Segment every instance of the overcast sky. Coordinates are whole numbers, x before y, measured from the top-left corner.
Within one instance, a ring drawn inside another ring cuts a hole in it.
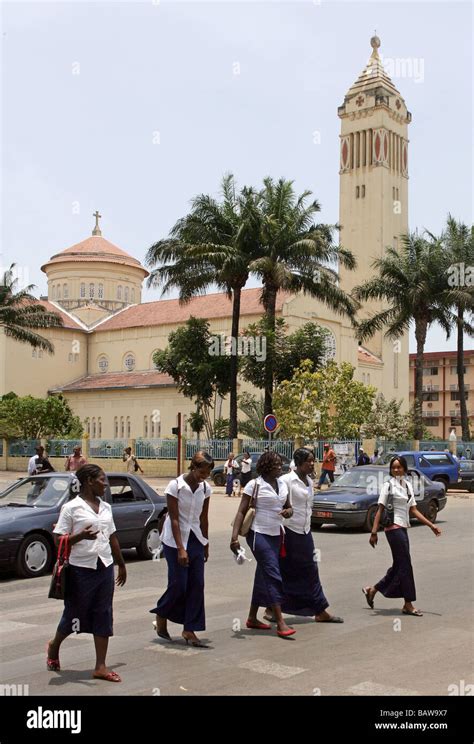
[[[89,236],[94,223],[92,212],[99,208],[103,235],[142,261],[151,242],[166,236],[176,220],[187,212],[191,197],[202,192],[218,195],[222,174],[233,171],[240,184],[259,186],[266,175],[294,179],[296,190],[311,189],[322,206],[321,221],[335,223],[338,219],[339,105],[370,57],[370,38],[375,28],[382,43],[380,52],[414,119],[409,128],[409,227],[441,232],[448,211],[469,224],[472,219],[472,5],[468,2],[337,2],[332,0],[279,2],[73,2],[27,2],[2,3],[3,88],[2,101],[2,266],[14,260],[42,295],[46,292],[46,278],[39,268],[50,256]],[[455,349],[455,336],[447,342],[442,331],[431,330],[426,350]],[[145,300],[159,299],[159,291],[145,291]],[[408,65],[397,67],[397,59],[409,59]]]

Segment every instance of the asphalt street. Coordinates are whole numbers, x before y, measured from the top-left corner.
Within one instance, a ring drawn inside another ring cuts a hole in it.
[[[95,651],[91,635],[72,636],[62,645],[60,673],[46,671],[46,641],[53,636],[62,610],[62,602],[47,599],[49,577],[21,580],[10,574],[0,576],[0,640],[1,648],[0,683],[27,686],[28,695],[253,695],[447,695],[451,686],[474,683],[472,654],[474,574],[473,548],[474,496],[450,492],[447,505],[437,520],[444,534],[437,539],[428,528],[417,524],[409,532],[417,592],[417,605],[424,613],[423,618],[401,616],[401,600],[388,600],[377,594],[374,611],[368,607],[360,588],[381,578],[390,564],[390,552],[383,534],[375,551],[368,545],[368,534],[329,527],[313,532],[316,547],[320,549],[320,576],[332,611],[344,617],[345,624],[317,624],[309,618],[289,618],[298,633],[291,639],[279,639],[274,631],[253,631],[245,628],[255,562],[237,566],[229,549],[230,525],[239,501],[225,497],[221,489],[214,490],[210,514],[210,558],[206,568],[206,631],[198,635],[211,646],[206,650],[187,647],[180,636],[182,628],[169,623],[174,644],[155,637],[150,610],[166,587],[166,561],[140,561],[134,551],[125,551],[128,575],[126,587],[116,589],[114,601],[114,635],[109,644],[108,665],[123,676],[121,685],[91,679]]]

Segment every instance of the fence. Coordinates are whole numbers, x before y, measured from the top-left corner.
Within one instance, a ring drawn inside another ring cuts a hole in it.
[[[124,439],[116,440],[90,439],[89,446],[89,458],[91,459],[95,457],[104,458],[121,458],[124,450],[128,445],[128,440]]]
[[[39,440],[35,439],[33,440],[10,440],[8,454],[12,457],[31,457],[36,454],[34,449],[40,444]]]
[[[60,440],[52,439],[48,440],[46,449],[49,456],[54,457],[67,456],[73,454],[73,448],[76,446],[82,446],[82,441],[78,439],[72,440]]]
[[[324,444],[329,443],[338,456],[338,460],[344,461],[347,465],[351,465],[352,461],[356,462],[359,454],[359,449],[362,443],[362,441],[358,439],[348,439],[334,440],[330,439],[322,440],[313,440],[305,439],[305,446],[313,446],[315,458],[320,462],[322,461],[324,453]]]
[[[233,451],[233,439],[216,439],[212,440],[186,440],[186,459],[191,459],[195,452],[202,449],[210,453],[215,460],[226,460],[230,452]]]
[[[268,446],[273,451],[286,456],[291,460],[294,449],[294,442],[291,440],[282,440],[276,439],[272,440],[270,446],[268,438],[263,440],[244,440],[242,447],[243,451],[256,452],[264,452]]]
[[[135,448],[135,455],[140,459],[177,459],[177,453],[178,439],[141,439],[136,441]]]

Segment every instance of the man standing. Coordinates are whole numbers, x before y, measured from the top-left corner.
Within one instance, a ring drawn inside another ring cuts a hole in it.
[[[334,473],[336,461],[336,456],[334,451],[327,442],[324,445],[324,451],[321,470],[321,474],[317,485],[315,490],[320,490],[322,485],[326,480],[326,476],[329,477],[330,482],[333,483],[334,481]]]
[[[81,450],[81,446],[77,445],[73,449],[73,454],[68,456],[65,463],[65,470],[68,471],[75,472],[81,467],[87,463],[86,458],[82,455]]]
[[[359,453],[357,462],[357,466],[362,466],[370,464],[370,459],[368,455],[367,455],[362,447],[359,448]]]
[[[54,472],[55,470],[51,464],[48,458],[44,456],[44,448],[42,445],[38,445],[35,449],[36,454],[30,458],[28,465],[28,475],[35,475],[40,473],[49,472]]]
[[[134,474],[138,471],[142,474],[144,472],[139,464],[136,456],[132,454],[131,446],[124,449],[123,457],[123,461],[126,462],[127,473]]]

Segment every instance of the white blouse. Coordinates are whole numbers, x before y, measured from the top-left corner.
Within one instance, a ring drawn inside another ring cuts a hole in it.
[[[99,532],[95,540],[84,539],[72,545],[69,561],[71,565],[92,569],[96,569],[98,557],[106,567],[113,563],[113,558],[109,540],[116,531],[111,506],[100,498],[98,514],[80,495],[65,503],[61,509],[58,521],[53,532],[60,535],[69,534],[76,534],[91,524],[93,532]]]
[[[394,523],[407,529],[410,525],[409,516],[409,508],[416,505],[416,501],[411,483],[404,479],[399,479],[392,476],[382,487],[378,500],[378,504],[386,505],[389,497],[390,488],[393,496],[394,516]]]
[[[254,532],[273,536],[279,535],[283,524],[283,518],[280,513],[284,507],[287,499],[288,492],[288,488],[285,482],[281,477],[277,479],[278,485],[278,493],[260,476],[255,479],[250,480],[248,484],[245,486],[244,493],[251,496],[256,482],[259,484],[259,488],[256,501],[256,511],[254,520],[252,524],[252,528]]]
[[[241,462],[241,472],[243,473],[247,473],[251,471],[252,462],[252,458],[243,458]]]
[[[227,475],[232,475],[233,473],[234,468],[238,468],[239,466],[237,461],[236,460],[232,460],[230,466],[228,461],[227,460],[224,466],[224,473]]]
[[[168,485],[165,491],[165,495],[170,495],[178,500],[179,524],[183,546],[186,550],[191,530],[202,545],[208,545],[208,540],[202,534],[200,523],[200,519],[204,504],[205,499],[209,498],[211,494],[211,488],[206,482],[200,483],[194,494],[190,487],[186,482],[181,474],[177,479],[173,479]],[[176,544],[172,531],[171,520],[168,513],[165,520],[161,537],[162,542],[169,547],[177,548]]]
[[[285,521],[285,526],[299,534],[308,534],[311,529],[311,521],[313,501],[313,481],[308,475],[306,485],[298,476],[295,470],[281,477],[287,485],[289,492],[290,500],[293,510],[293,516]]]

